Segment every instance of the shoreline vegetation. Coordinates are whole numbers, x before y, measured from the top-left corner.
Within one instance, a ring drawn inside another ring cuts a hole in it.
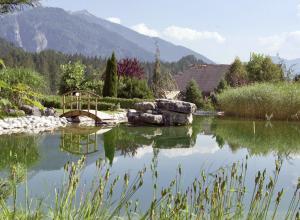
[[[137,175],[132,177],[130,173],[125,173],[123,177],[118,176],[113,177],[103,161],[96,161],[97,173],[89,189],[80,189],[80,179],[85,167],[85,156],[76,163],[67,163],[64,167],[66,178],[61,188],[55,190],[55,198],[50,205],[43,202],[45,198],[30,198],[29,194],[26,201],[32,201],[24,207],[17,206],[17,188],[19,184],[26,184],[26,170],[19,164],[15,164],[10,167],[8,177],[0,182],[0,219],[7,219],[124,219],[220,219],[264,219],[268,218],[274,219],[278,216],[278,212],[285,190],[276,188],[277,183],[282,165],[282,161],[279,157],[275,162],[275,169],[272,175],[268,176],[266,170],[258,171],[253,180],[253,189],[247,189],[245,185],[245,179],[247,175],[247,156],[244,161],[235,163],[227,167],[221,167],[213,173],[201,172],[199,177],[195,179],[187,189],[182,189],[182,167],[178,166],[176,176],[166,188],[158,188],[159,174],[157,170],[157,161],[153,158],[150,168],[152,175],[153,200],[145,211],[141,211],[138,200],[134,196],[144,185],[144,175],[148,172],[146,167],[139,171]],[[299,178],[285,213],[280,213],[280,219],[294,219],[299,220],[300,192],[300,178]],[[120,184],[124,187],[120,195],[115,195],[114,188]],[[252,195],[249,205],[246,205],[245,198],[246,194]],[[7,202],[11,198],[12,203]],[[114,198],[120,198],[117,202]]]
[[[236,88],[232,88],[225,90],[217,97],[220,109],[225,112],[225,115],[238,117],[242,118],[274,120],[289,120],[300,121],[300,84],[291,82],[280,82],[276,83],[258,83]]]

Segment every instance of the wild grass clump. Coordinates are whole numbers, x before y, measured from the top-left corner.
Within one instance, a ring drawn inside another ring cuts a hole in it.
[[[63,169],[68,174],[66,180],[61,189],[55,191],[56,196],[52,206],[37,202],[37,208],[23,207],[16,206],[16,184],[19,179],[15,169],[11,170],[12,175],[1,185],[8,185],[12,187],[13,206],[8,205],[6,198],[0,194],[0,219],[7,219],[103,219],[107,220],[112,219],[188,219],[275,219],[285,190],[275,191],[276,185],[282,165],[282,159],[276,160],[274,173],[268,177],[265,169],[257,173],[253,181],[253,190],[248,190],[245,185],[245,180],[247,173],[247,159],[242,163],[235,163],[229,167],[223,167],[212,173],[201,172],[198,178],[194,180],[188,188],[182,189],[182,169],[179,165],[175,178],[164,188],[158,188],[159,176],[157,169],[157,161],[153,160],[151,166],[153,190],[153,199],[146,211],[139,211],[139,202],[146,202],[137,200],[132,201],[133,196],[143,185],[146,168],[144,168],[132,179],[127,172],[123,177],[111,177],[109,168],[98,161],[96,165],[98,174],[92,183],[90,189],[84,191],[80,186],[80,179],[85,163],[84,156],[76,163],[67,163]],[[281,219],[294,219],[299,220],[300,196],[300,177],[297,185],[284,216],[280,216]],[[124,187],[120,194],[115,195],[116,187],[120,185]],[[251,197],[251,201],[246,205],[245,198],[246,194]]]
[[[295,83],[282,82],[280,83],[264,83],[254,84],[242,87],[229,89],[218,95],[218,101],[220,110],[224,111],[226,115],[239,117],[246,118],[269,119],[273,118],[277,120],[300,120],[300,83]]]

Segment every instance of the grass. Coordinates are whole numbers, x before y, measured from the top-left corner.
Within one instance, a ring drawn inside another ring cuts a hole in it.
[[[278,120],[300,120],[300,83],[280,82],[282,83],[268,83],[254,84],[242,87],[230,89],[226,90],[217,97],[219,105],[220,110],[224,111],[226,115],[239,117],[246,118],[254,118],[261,119],[272,118]]]
[[[23,170],[15,165],[11,167],[10,174],[6,179],[2,179],[0,185],[0,219],[7,219],[112,219],[225,219],[275,219],[285,190],[274,191],[282,165],[282,159],[276,160],[274,173],[268,177],[265,171],[258,171],[253,182],[253,190],[246,189],[245,180],[247,173],[247,157],[243,163],[235,163],[228,167],[222,167],[212,174],[201,172],[200,176],[194,180],[186,190],[181,187],[182,177],[182,170],[179,166],[175,177],[166,188],[158,189],[159,174],[157,170],[157,162],[155,157],[150,165],[153,181],[153,198],[149,207],[144,211],[139,211],[139,201],[132,201],[133,195],[140,190],[144,183],[144,176],[148,169],[144,168],[133,178],[126,172],[123,177],[111,177],[109,168],[99,161],[96,162],[97,174],[90,189],[83,191],[79,188],[80,177],[85,164],[85,156],[76,163],[67,163],[64,168],[67,177],[61,188],[56,190],[53,205],[46,205],[38,200],[29,199],[36,202],[36,208],[28,206],[24,207],[17,206],[15,202],[17,197],[16,190],[17,185],[24,174]],[[283,219],[294,219],[299,220],[300,196],[300,177]],[[117,184],[124,186],[122,191],[119,195],[114,194]],[[252,194],[250,205],[245,204],[245,194]],[[8,205],[7,200],[10,196],[14,204]],[[114,197],[119,199],[115,202]]]

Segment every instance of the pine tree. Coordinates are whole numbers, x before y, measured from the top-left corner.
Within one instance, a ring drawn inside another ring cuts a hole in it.
[[[111,80],[110,77],[111,62],[110,58],[108,58],[105,72],[105,76],[103,90],[103,95],[104,97],[109,96],[109,89]]]
[[[117,69],[117,62],[114,52],[111,57],[111,58],[108,59],[105,74],[105,78],[103,90],[103,96],[106,97],[106,96],[111,97],[117,97],[118,82]]]
[[[231,87],[235,87],[242,86],[248,83],[248,77],[247,72],[245,67],[238,57],[237,57],[231,65],[228,71],[225,76],[225,78],[227,82]]]
[[[188,84],[186,88],[185,97],[185,101],[193,103],[199,108],[203,107],[204,103],[204,101],[202,95],[201,89],[200,89],[198,84],[197,83],[193,78]]]
[[[111,90],[111,97],[117,97],[118,83],[118,76],[117,61],[115,55],[115,53],[113,53],[111,59],[111,87],[110,92]]]
[[[162,82],[161,71],[160,56],[160,52],[158,46],[157,47],[155,61],[155,65],[152,80],[152,87],[153,93],[156,98],[159,98],[163,96],[163,91]]]

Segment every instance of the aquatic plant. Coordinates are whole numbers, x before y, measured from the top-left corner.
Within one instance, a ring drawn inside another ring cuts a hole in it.
[[[153,180],[153,198],[147,210],[139,211],[139,200],[133,201],[133,195],[144,185],[144,176],[147,169],[143,168],[132,180],[129,173],[125,173],[123,177],[112,177],[109,169],[101,160],[96,161],[97,173],[96,177],[92,182],[90,188],[83,187],[80,183],[80,179],[85,163],[85,156],[76,163],[67,163],[64,168],[66,174],[66,180],[60,189],[55,190],[55,200],[52,206],[44,206],[37,201],[36,208],[29,209],[16,206],[11,207],[5,198],[0,197],[0,219],[7,219],[76,219],[242,219],[275,219],[284,194],[284,188],[277,191],[276,186],[282,166],[282,159],[276,160],[274,173],[268,177],[266,170],[258,171],[253,181],[253,190],[249,191],[245,185],[245,179],[247,175],[247,157],[243,162],[234,163],[228,167],[222,167],[213,173],[201,172],[188,188],[183,189],[181,184],[183,171],[179,165],[176,176],[167,187],[158,188],[159,175],[157,168],[157,158],[154,157],[150,166]],[[280,219],[294,219],[299,220],[300,196],[300,177],[284,216],[280,215]],[[119,183],[123,188],[120,194],[115,195],[116,187]],[[247,204],[245,197],[249,192],[252,200]],[[16,183],[12,186],[16,188]],[[14,194],[14,199],[18,195]]]

